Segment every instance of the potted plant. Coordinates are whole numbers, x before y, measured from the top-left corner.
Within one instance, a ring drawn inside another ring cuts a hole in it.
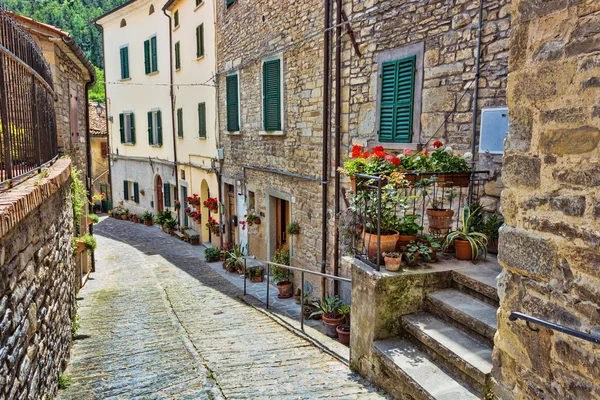
[[[468,163],[472,158],[472,154],[468,152],[461,156],[454,154],[454,150],[449,146],[444,148],[444,143],[437,141],[433,143],[435,149],[431,155],[431,163],[434,172],[441,172],[437,176],[437,180],[441,186],[450,186],[465,187],[469,186],[470,180],[470,168]]]
[[[122,209],[120,215],[122,220],[127,220],[129,217],[129,210],[127,209]]]
[[[487,251],[490,253],[497,254],[498,250],[499,229],[503,225],[504,221],[503,216],[496,213],[490,213],[485,216],[481,225],[472,227],[475,230],[484,233],[488,239]]]
[[[430,262],[435,262],[437,259],[437,253],[441,246],[439,242],[434,236],[428,235],[422,235],[420,239],[420,243],[429,248],[430,252],[421,253],[421,255],[425,261]]]
[[[176,220],[173,218],[169,218],[164,221],[163,225],[165,232],[169,233],[172,237],[173,236],[177,227],[177,220]]]
[[[148,211],[145,211],[142,215],[142,219],[144,222],[146,226],[152,226],[154,217],[152,213]]]
[[[447,236],[443,245],[444,250],[453,245],[455,249],[456,258],[463,260],[470,260],[474,262],[479,256],[480,251],[484,253],[484,258],[487,254],[487,250],[488,238],[484,233],[473,231],[472,218],[475,215],[480,211],[479,207],[472,210],[470,206],[465,206],[461,212],[461,216],[462,228],[452,232]]]
[[[227,259],[227,268],[229,272],[238,272],[239,275],[243,274],[244,261],[244,257],[243,250],[240,245],[235,244],[229,252]]]
[[[248,226],[257,225],[261,224],[261,220],[259,215],[256,214],[254,210],[250,210],[245,216]]]
[[[421,247],[415,241],[411,241],[410,243],[402,247],[403,255],[406,260],[407,266],[413,267],[417,264],[420,254]]]
[[[451,229],[452,221],[455,212],[451,208],[452,200],[457,197],[455,188],[449,188],[442,196],[432,199],[431,207],[426,209],[426,213],[428,220],[429,232],[438,235],[445,235],[449,233]]]
[[[73,242],[74,251],[78,254],[85,250],[92,252],[96,249],[97,245],[96,239],[90,234],[86,234],[80,237],[74,238]]]
[[[301,288],[297,288],[293,297],[297,304],[299,304],[301,303],[301,299],[300,298],[302,293],[301,292]]]
[[[136,214],[132,213],[130,213],[128,217],[131,222],[137,223],[138,218]]]
[[[299,234],[300,230],[300,226],[299,223],[295,222],[291,222],[287,225],[286,230],[286,232],[291,235],[294,235]]]
[[[220,226],[218,222],[210,216],[209,215],[208,220],[208,222],[204,225],[208,228],[209,232],[210,232],[216,236],[220,236]]]
[[[384,253],[385,268],[387,271],[396,272],[400,270],[400,268],[402,260],[402,254],[397,252],[388,252]]]
[[[350,343],[350,325],[347,324],[343,324],[336,327],[336,330],[339,342],[344,345],[348,346]]]
[[[87,218],[87,222],[89,226],[90,225],[95,224],[99,222],[99,217],[95,214],[89,214]]]
[[[158,213],[155,218],[155,222],[159,225],[161,225],[164,231],[165,226],[164,226],[166,221],[170,219],[172,219],[172,214],[170,210],[165,210]]]
[[[176,212],[180,210],[181,208],[181,202],[177,199],[175,199],[174,202],[174,208],[176,211]]]
[[[340,313],[340,308],[343,304],[341,300],[338,296],[335,295],[330,297],[321,299],[322,300],[312,303],[316,310],[310,315],[321,315],[324,327],[326,331],[326,335],[330,337],[337,337],[336,327],[344,323],[345,316]]]
[[[216,198],[208,197],[208,199],[203,202],[203,206],[208,209],[209,213],[217,213],[218,211],[218,199]]]
[[[292,272],[288,269],[278,265],[271,265],[271,274],[279,292],[278,298],[289,298],[293,296]],[[290,255],[289,250],[282,248],[275,252],[271,259],[271,262],[282,265],[290,265]]]
[[[193,195],[186,198],[186,203],[192,206],[196,211],[200,211],[201,205],[201,200],[198,194],[193,194]]]
[[[221,250],[217,247],[210,247],[205,249],[204,253],[205,257],[206,262],[215,262],[220,260],[221,258]]]
[[[415,222],[422,216],[414,214],[405,214],[402,218],[398,219],[397,231],[399,232],[399,237],[395,249],[397,251],[403,247],[407,245],[412,241],[416,240],[418,233],[424,228]]]
[[[261,267],[252,267],[247,270],[247,272],[251,282],[256,283],[264,282],[263,281],[264,273],[264,269]]]

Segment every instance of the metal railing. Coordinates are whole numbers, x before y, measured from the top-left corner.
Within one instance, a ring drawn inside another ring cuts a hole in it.
[[[54,159],[58,156],[58,142],[54,101],[55,97],[50,66],[44,58],[42,51],[33,39],[6,10],[0,9],[0,183],[2,188],[9,187],[8,183],[38,169]]]
[[[262,260],[255,260],[265,265],[267,269],[266,290],[266,308],[269,309],[270,284],[271,266],[274,266],[292,271],[297,271],[301,273],[301,283],[302,281],[300,299],[300,316],[301,330],[304,330],[304,311],[305,303],[304,305],[305,293],[305,273],[336,281],[351,283],[351,279],[322,273],[276,263]],[[247,295],[247,259],[244,257],[244,295]],[[253,268],[261,268],[259,267],[250,267]]]
[[[528,315],[518,312],[512,312],[508,319],[511,321],[515,321],[519,319],[526,321],[526,323],[529,329],[535,332],[539,331],[539,329],[534,328],[529,324],[531,323],[569,335],[587,341],[597,344],[600,344],[600,336],[597,336],[586,333],[570,328],[547,321]]]

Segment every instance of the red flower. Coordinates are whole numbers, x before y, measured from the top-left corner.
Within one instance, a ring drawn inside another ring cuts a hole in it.
[[[363,149],[362,146],[356,145],[355,144],[352,148],[352,158],[356,158],[360,157],[361,154]]]
[[[362,158],[366,158],[370,157],[371,153],[370,155],[370,152],[365,152],[359,157]]]
[[[390,161],[392,164],[399,165],[401,164],[400,160],[396,157],[393,157]]]
[[[443,145],[444,144],[440,141],[435,141],[433,144],[434,148],[437,148],[435,149],[442,147]]]
[[[427,156],[429,154],[426,150],[425,152],[424,150],[423,155]]]
[[[373,153],[376,157],[383,158],[387,155],[387,153],[383,151],[377,150],[374,149]]]
[[[377,146],[372,149],[372,150],[374,153],[377,152],[384,152],[384,150],[383,146]]]

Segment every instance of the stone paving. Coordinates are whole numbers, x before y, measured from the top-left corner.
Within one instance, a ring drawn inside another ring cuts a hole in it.
[[[80,293],[79,309],[81,327],[72,351],[71,364],[65,374],[71,377],[71,386],[60,393],[59,399],[202,399],[206,398],[253,399],[372,399],[387,398],[350,371],[347,366],[280,325],[264,313],[237,299],[240,290],[199,258],[200,246],[193,247],[166,235],[156,228],[108,218],[101,221],[94,229],[98,241],[96,272]]]

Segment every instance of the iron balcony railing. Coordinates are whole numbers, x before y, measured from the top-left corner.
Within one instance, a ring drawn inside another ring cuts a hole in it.
[[[531,323],[550,329],[587,341],[597,344],[600,344],[600,336],[593,335],[560,325],[544,320],[525,314],[518,312],[512,312],[508,319],[511,321],[515,321],[519,319],[526,321],[526,323],[529,329],[535,332],[539,331],[539,329],[535,328],[530,325]]]

